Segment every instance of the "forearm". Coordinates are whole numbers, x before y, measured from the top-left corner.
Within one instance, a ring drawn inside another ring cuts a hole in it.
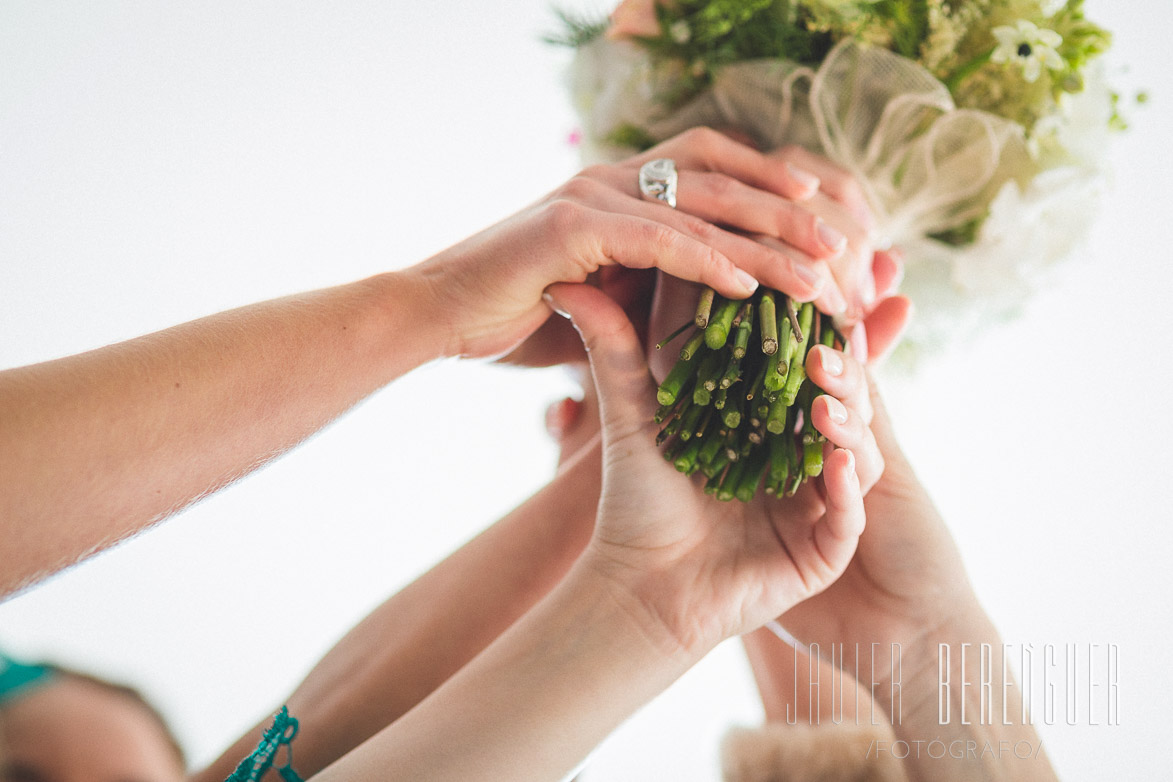
[[[0,596],[136,532],[251,471],[308,436],[378,388],[433,357],[443,339],[427,330],[431,320],[420,310],[422,281],[401,273],[237,309],[86,353],[0,373],[0,552]]]
[[[328,653],[287,701],[291,712],[301,723],[296,745],[297,771],[305,777],[316,773],[409,711],[492,642],[554,587],[566,574],[590,537],[598,498],[600,474],[598,444],[566,465],[557,478],[526,502],[375,610]],[[263,724],[243,737],[197,779],[219,782],[254,748],[263,728]]]
[[[567,773],[617,725],[686,670],[694,658],[658,644],[639,623],[638,613],[579,566],[562,584],[483,653],[408,714],[319,775],[315,780],[462,780],[524,782],[528,780],[556,780]]]
[[[824,658],[814,658],[777,637],[765,627],[741,637],[760,695],[767,722],[813,725],[843,720],[860,724],[866,722],[877,724],[887,722],[887,715],[873,703],[870,694],[848,673],[841,671]]]
[[[1021,690],[1009,669],[1002,670],[1001,639],[986,615],[977,604],[959,608],[948,624],[902,646],[899,682],[881,685],[886,697],[896,690],[900,713],[891,715],[896,736],[911,748],[905,766],[912,781],[950,779],[959,782],[1044,782],[1057,779],[1035,730],[1023,714]]]

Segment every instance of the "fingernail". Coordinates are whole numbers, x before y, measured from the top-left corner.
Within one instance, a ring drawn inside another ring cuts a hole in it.
[[[851,450],[845,449],[839,449],[846,452],[848,461],[847,466],[848,470],[854,473],[856,464],[854,454]]]
[[[846,423],[848,416],[846,408],[840,401],[830,396],[826,396],[827,402],[827,409],[830,419],[837,424],[842,424]]]
[[[801,262],[794,262],[795,273],[802,281],[816,290],[820,290],[825,283],[825,278],[820,272],[806,264]]]
[[[819,355],[820,365],[823,371],[830,376],[837,377],[841,375],[844,369],[844,364],[840,353],[824,346],[819,349]]]
[[[829,314],[834,317],[846,313],[848,309],[848,303],[837,284],[831,283],[822,293],[823,300]]]
[[[859,293],[861,301],[865,309],[870,307],[876,299],[877,295],[875,278],[873,270],[869,264],[864,267],[861,277]]]
[[[566,311],[557,306],[552,296],[547,292],[543,292],[542,297],[543,300],[550,309],[555,313],[566,319],[571,319],[570,314]]]
[[[846,246],[847,240],[846,236],[820,219],[817,222],[817,231],[821,242],[829,249],[837,253],[842,252]]]
[[[790,177],[812,195],[819,188],[821,181],[817,176],[803,169],[797,167],[790,163],[786,163],[786,167]]]
[[[759,287],[759,283],[752,275],[739,268],[735,270],[735,277],[748,295],[752,294]]]
[[[863,323],[858,323],[852,331],[848,338],[850,349],[854,358],[858,361],[865,364],[869,361],[868,351],[867,334]]]

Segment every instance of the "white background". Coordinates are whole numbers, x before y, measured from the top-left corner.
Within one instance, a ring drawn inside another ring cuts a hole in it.
[[[574,173],[577,155],[566,140],[575,124],[559,75],[569,56],[538,41],[555,23],[545,1],[469,3],[435,0],[425,3],[0,3],[0,366],[17,366],[85,350],[245,303],[353,279],[414,262],[520,208]],[[1153,93],[1112,153],[1118,175],[1087,252],[1014,328],[997,327],[971,348],[933,361],[915,381],[889,388],[905,443],[959,539],[977,589],[1009,643],[1118,644],[1121,726],[1042,726],[1048,750],[1066,779],[1157,778],[1167,769],[1167,703],[1173,694],[1170,408],[1171,166],[1173,80],[1167,62],[1173,4],[1088,0],[1088,15],[1117,33],[1110,65],[1119,84]],[[379,601],[541,486],[556,455],[541,426],[543,407],[571,389],[558,370],[528,373],[472,363],[429,365],[382,392],[294,453],[143,536],[0,605],[0,643],[15,653],[53,658],[136,682],[163,704],[196,761],[203,761],[276,706],[335,639]],[[737,645],[726,644],[603,745],[586,779],[715,781],[717,739],[730,724],[758,720],[760,710]],[[483,409],[460,404],[470,389],[482,389]]]

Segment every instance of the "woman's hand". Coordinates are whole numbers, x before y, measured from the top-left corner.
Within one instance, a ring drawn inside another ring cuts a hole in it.
[[[911,780],[1056,780],[1031,722],[1024,720],[1023,695],[1010,670],[976,653],[966,656],[961,649],[999,648],[1002,641],[967,580],[959,551],[937,510],[897,445],[883,405],[874,393],[869,406],[857,401],[855,407],[874,410],[873,429],[887,468],[864,502],[869,522],[853,559],[841,577],[821,593],[786,612],[780,622],[800,640],[832,652],[844,683],[857,674],[863,687],[847,702],[876,699],[866,718],[861,710],[855,719],[874,719],[873,706],[887,713],[897,738],[909,745],[936,742],[949,747],[1030,746],[1033,753],[1004,759],[970,753],[915,753],[905,758],[904,769]],[[799,673],[806,666],[788,646],[760,631],[745,640],[769,710],[782,714],[787,700],[811,697],[811,689],[797,683],[815,681],[807,676],[834,676],[825,657],[819,663],[823,673]],[[812,373],[812,378],[831,393],[856,384],[857,366],[848,366],[836,381]],[[995,719],[964,719],[965,710],[999,716]],[[823,702],[835,714],[833,689],[830,703]],[[808,719],[818,714],[813,704]],[[843,710],[842,689],[837,706]],[[980,691],[973,682],[986,682]],[[942,657],[942,647],[953,652]]]
[[[554,285],[549,292],[552,306],[570,315],[587,348],[600,401],[603,430],[603,487],[596,530],[581,563],[602,574],[617,598],[644,621],[650,634],[670,650],[701,654],[723,639],[756,628],[790,606],[826,588],[848,566],[864,523],[862,495],[884,469],[874,439],[864,423],[868,398],[862,369],[849,357],[834,353],[845,368],[835,399],[823,395],[814,406],[814,423],[835,447],[827,460],[820,486],[809,485],[789,501],[760,496],[753,503],[720,503],[703,494],[701,486],[666,463],[654,444],[654,384],[636,334],[620,308],[597,289],[581,285]]]
[[[759,283],[781,290],[804,302],[817,297],[839,310],[847,308],[826,262],[842,252],[848,240],[805,206],[820,184],[817,178],[785,160],[770,158],[715,131],[697,127],[621,164],[590,167],[524,211],[409,270],[431,291],[432,309],[443,323],[447,355],[490,356],[513,350],[545,322],[550,312],[541,302],[541,291],[554,282],[582,282],[599,269],[616,265],[632,269],[658,268],[673,276],[712,286],[723,295],[737,299],[750,295]],[[643,163],[660,156],[674,159],[679,173],[677,209],[642,199],[638,190],[638,170]],[[772,237],[781,244],[766,246],[742,234]]]
[[[870,526],[860,540],[858,552],[840,579],[822,594],[791,609],[780,621],[798,637],[807,642],[845,644],[845,668],[854,669],[854,644],[867,653],[872,643],[899,644],[906,653],[914,652],[922,640],[930,657],[935,654],[936,633],[946,624],[978,609],[959,553],[941,517],[898,446],[882,403],[874,393],[870,402],[855,402],[857,407],[876,412],[871,425],[887,468],[864,502]],[[820,375],[811,377],[831,394],[846,386],[856,387],[858,366],[851,366],[834,382]]]
[[[855,325],[872,310],[883,293],[873,266],[876,252],[873,215],[858,181],[845,169],[825,158],[796,145],[788,145],[769,152],[769,157],[786,162],[790,166],[813,173],[820,180],[819,188],[804,205],[828,226],[844,237],[842,251],[830,260],[830,267],[838,287],[846,297],[846,308],[840,312],[832,309],[822,300],[815,301],[825,313],[837,316],[843,323]]]
[[[876,250],[873,245],[873,219],[860,186],[850,173],[824,158],[797,146],[786,146],[768,154],[770,159],[784,162],[796,170],[813,172],[819,182],[818,189],[802,203],[810,213],[845,237],[841,251],[824,261],[837,284],[829,289],[833,296],[821,295],[813,300],[824,313],[836,316],[840,326],[849,336],[853,355],[864,361],[880,361],[897,343],[911,316],[911,301],[896,294],[903,275],[903,258],[897,249]],[[692,318],[701,288],[697,283],[662,273],[657,275],[652,307],[648,315],[647,342],[649,347]],[[787,257],[789,262],[802,267],[814,262],[799,249],[769,236],[758,234],[756,240]],[[661,379],[673,365],[676,351],[671,349],[651,353],[650,360],[654,375]],[[612,296],[625,302],[631,297]],[[633,311],[633,319],[641,314]]]

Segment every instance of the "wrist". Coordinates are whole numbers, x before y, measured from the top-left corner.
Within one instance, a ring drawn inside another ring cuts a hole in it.
[[[385,338],[385,348],[388,354],[399,354],[405,362],[417,367],[436,359],[458,355],[458,339],[449,313],[452,307],[445,306],[442,295],[443,283],[436,271],[417,266],[401,270],[380,274],[357,283],[370,291],[378,313],[380,329]]]
[[[1000,636],[992,623],[975,599],[957,607],[953,614],[941,622],[928,625],[906,641],[898,642],[899,664],[898,669],[886,671],[899,677],[899,682],[883,675],[877,678],[883,692],[899,690],[906,713],[931,715],[935,721],[941,708],[942,683],[978,682],[981,671],[983,646],[997,649],[1001,643]],[[951,695],[965,691],[961,689],[949,691]]]
[[[716,643],[686,643],[666,618],[664,609],[648,598],[651,589],[643,585],[657,581],[657,573],[647,573],[643,579],[632,579],[630,574],[619,576],[612,564],[592,551],[592,543],[587,548],[576,564],[567,580],[575,583],[574,590],[582,595],[590,595],[598,610],[607,613],[607,630],[629,648],[634,659],[638,660],[651,671],[657,671],[668,677],[665,686],[705,656]]]
[[[599,551],[597,541],[592,540],[580,561],[596,578],[609,599],[622,609],[652,646],[665,657],[682,662],[688,667],[697,662],[730,634],[723,632],[723,625],[719,618],[708,617],[688,598],[696,589],[697,580],[694,573],[684,577],[670,569],[642,569],[616,560]]]

